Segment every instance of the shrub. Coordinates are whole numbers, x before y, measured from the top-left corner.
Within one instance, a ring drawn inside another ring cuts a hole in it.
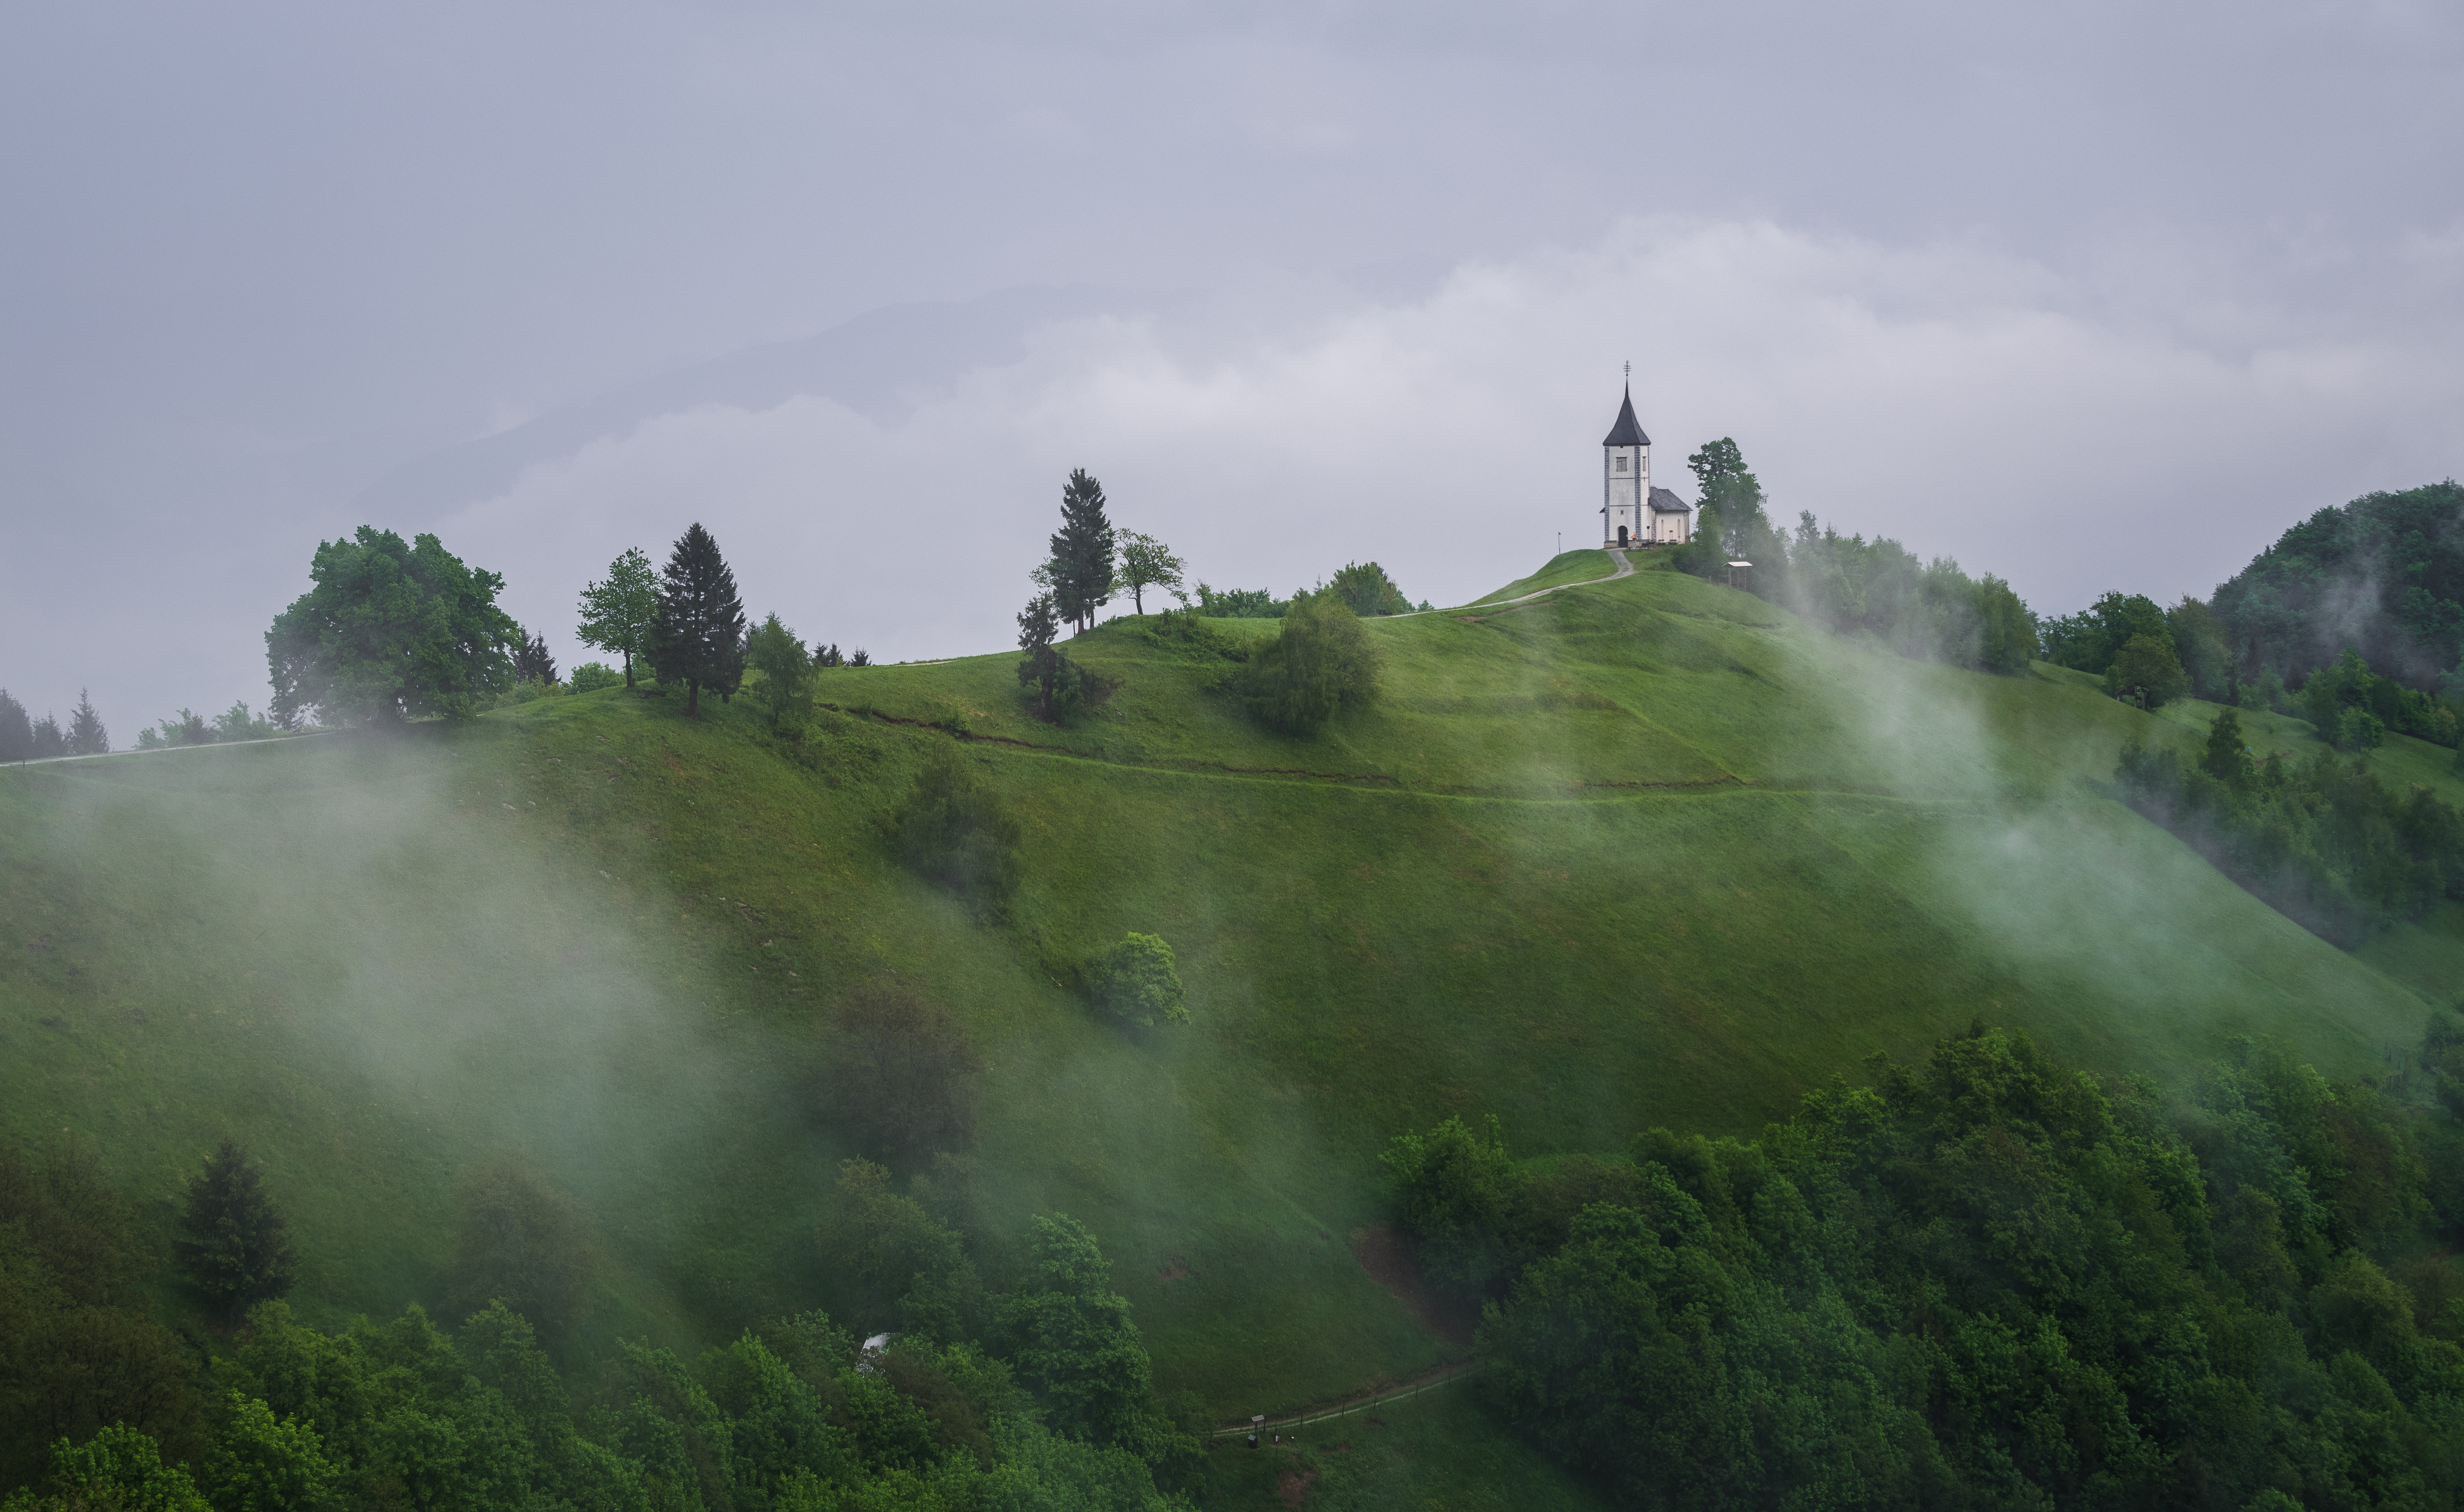
[[[1282,618],[1288,610],[1289,601],[1276,600],[1269,589],[1218,591],[1202,582],[1199,585],[1196,614],[1211,618],[1251,618],[1260,619]]]
[[[1279,636],[1254,658],[1236,685],[1252,715],[1269,729],[1299,734],[1312,734],[1341,708],[1363,705],[1375,695],[1380,668],[1378,655],[1352,608],[1330,595],[1296,597]]]
[[[2332,733],[2332,743],[2340,749],[2351,752],[2361,752],[2379,748],[2384,742],[2386,727],[2376,715],[2365,709],[2355,707],[2344,709],[2338,717]]]
[[[898,860],[920,875],[995,907],[1005,901],[1017,885],[1023,829],[995,791],[980,782],[972,768],[949,743],[935,741],[910,797],[892,823],[891,842]]]
[[[1130,931],[1125,938],[1100,954],[1088,970],[1089,988],[1098,1007],[1115,1020],[1147,1028],[1188,1021],[1185,994],[1171,947],[1160,936]]]
[[[622,673],[600,663],[588,662],[574,668],[568,681],[569,687],[574,693],[589,692],[611,687],[621,686],[625,681]]]
[[[584,1217],[568,1200],[516,1165],[502,1164],[465,1180],[458,1194],[458,1216],[450,1299],[456,1316],[476,1312],[497,1300],[531,1323],[543,1338],[559,1338],[584,1316],[597,1271],[597,1257]]]
[[[841,1000],[834,1013],[837,1046],[823,1093],[838,1122],[873,1151],[898,1160],[917,1159],[937,1150],[959,1150],[974,1143],[976,1085],[984,1065],[951,1012],[900,983],[883,982],[859,986]]]
[[[1376,562],[1348,564],[1334,575],[1327,588],[1358,616],[1367,617],[1410,613],[1414,606]]]

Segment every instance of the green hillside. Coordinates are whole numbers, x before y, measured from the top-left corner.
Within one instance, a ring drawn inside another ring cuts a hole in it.
[[[689,723],[674,700],[613,690],[538,702],[383,744],[338,736],[0,772],[0,1063],[8,1066],[3,1133],[89,1139],[129,1187],[166,1195],[210,1140],[231,1132],[261,1154],[309,1262],[297,1304],[311,1322],[438,1301],[454,1181],[511,1154],[582,1199],[611,1260],[590,1332],[697,1344],[794,1307],[861,1308],[815,1249],[844,1145],[815,1052],[815,1019],[850,984],[891,975],[954,1010],[987,1063],[973,1197],[992,1275],[1029,1213],[1064,1209],[1099,1234],[1154,1350],[1159,1390],[1191,1389],[1225,1419],[1328,1399],[1453,1356],[1351,1259],[1352,1233],[1380,1218],[1374,1156],[1387,1135],[1454,1114],[1496,1113],[1518,1152],[1615,1149],[1644,1125],[1747,1133],[1870,1051],[1907,1055],[1982,1013],[2082,1063],[2167,1076],[2238,1033],[2273,1034],[2334,1077],[2419,1038],[2424,991],[2452,978],[2464,931],[2445,916],[2347,956],[2290,924],[2103,791],[2126,737],[2197,747],[2208,710],[2138,713],[2058,668],[2003,679],[1905,661],[1802,626],[1761,600],[1651,568],[1525,604],[1368,623],[1389,664],[1383,699],[1305,741],[1258,731],[1216,687],[1230,665],[1199,640],[1120,620],[1069,645],[1123,689],[1074,729],[1024,716],[1010,655],[824,672],[816,734],[800,749],[768,740],[745,699]],[[1026,826],[1024,880],[1010,920],[991,923],[891,865],[880,831],[931,744],[957,740]],[[1189,988],[1190,1025],[1134,1038],[1104,1025],[1063,985],[1067,966],[1132,929],[1166,935]],[[2398,738],[2376,760],[2460,799],[2446,754]],[[1572,552],[1525,583],[1596,576],[1603,555]],[[2247,714],[2257,740],[2299,744],[2293,722]],[[1221,637],[1272,636],[1274,621],[1222,621]]]

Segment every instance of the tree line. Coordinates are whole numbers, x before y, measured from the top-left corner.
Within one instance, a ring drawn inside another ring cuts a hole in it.
[[[551,1349],[587,1279],[587,1226],[531,1177],[497,1171],[464,1186],[451,1300],[462,1322],[449,1333],[419,1307],[329,1331],[302,1325],[281,1299],[294,1274],[288,1234],[253,1164],[226,1143],[187,1184],[175,1248],[182,1281],[231,1334],[231,1348],[209,1360],[161,1323],[149,1290],[158,1262],[140,1236],[132,1204],[102,1181],[90,1155],[58,1146],[42,1155],[0,1146],[0,1505],[11,1512],[262,1512],[349,1507],[672,1509],[1065,1509],[1187,1506],[1160,1490],[1200,1468],[1189,1403],[1157,1404],[1144,1344],[1094,1236],[1064,1214],[1039,1215],[1003,1287],[986,1289],[948,1200],[959,1186],[947,1158],[901,1194],[887,1169],[859,1158],[842,1166],[838,1206],[822,1228],[822,1257],[901,1321],[889,1345],[868,1344],[818,1310],[769,1320],[690,1360],[644,1342],[621,1342],[605,1369],[578,1389],[559,1371]]]
[[[107,754],[111,748],[108,733],[84,690],[66,728],[49,712],[39,719],[31,719],[24,704],[0,688],[0,763],[50,759],[65,756]]]
[[[2464,1020],[2442,1009],[2394,1077],[2332,1085],[2276,1045],[2243,1039],[2169,1099],[2142,1078],[2097,1078],[2066,1065],[2020,1034],[1975,1025],[1911,1066],[1874,1058],[1869,1086],[1836,1080],[1753,1141],[1644,1131],[1622,1156],[1513,1160],[1494,1123],[1397,1136],[1383,1156],[1395,1211],[1415,1239],[1424,1276],[1485,1307],[1476,1346],[1482,1396],[1534,1442],[1634,1507],[2448,1507],[2464,1498],[2464,1284],[2447,1253],[2464,1232]]]
[[[1834,631],[1869,642],[1894,653],[2007,675],[2022,673],[2038,649],[2036,619],[2008,583],[1991,574],[1972,580],[1947,557],[1925,562],[1895,540],[1840,535],[1802,511],[1793,537],[1770,522],[1764,492],[1732,438],[1723,437],[1691,453],[1687,463],[1697,477],[1701,499],[1691,540],[1672,551],[1676,567],[1697,576],[1725,581]]]

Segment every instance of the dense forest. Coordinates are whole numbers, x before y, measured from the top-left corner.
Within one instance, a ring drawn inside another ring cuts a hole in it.
[[[1385,1156],[1397,1209],[1435,1281],[1485,1305],[1478,1348],[1485,1400],[1552,1454],[1586,1467],[1622,1504],[1648,1507],[2453,1507],[2464,1493],[2464,1292],[2445,1253],[2464,1233],[2464,1020],[2441,1011],[2396,1076],[2335,1086],[2266,1042],[2240,1041],[2178,1095],[2071,1069],[2020,1035],[1977,1025],[1911,1067],[1876,1060],[1867,1087],[1837,1082],[1753,1142],[1645,1131],[1621,1157],[1515,1162],[1496,1129],[1448,1123],[1394,1140]]]
[[[2234,657],[2246,668],[2267,667],[2295,681],[2352,647],[2376,668],[2419,690],[2432,690],[2455,668],[2464,646],[2464,488],[2451,480],[2396,493],[2375,493],[2341,507],[2325,508],[2291,529],[2211,596],[2212,610],[2229,633]]]

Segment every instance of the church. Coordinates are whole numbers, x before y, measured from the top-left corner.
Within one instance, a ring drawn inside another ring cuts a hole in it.
[[[1652,486],[1649,473],[1651,442],[1635,416],[1629,384],[1615,425],[1604,442],[1603,545],[1608,548],[1683,544],[1690,539],[1693,508],[1669,490]]]

